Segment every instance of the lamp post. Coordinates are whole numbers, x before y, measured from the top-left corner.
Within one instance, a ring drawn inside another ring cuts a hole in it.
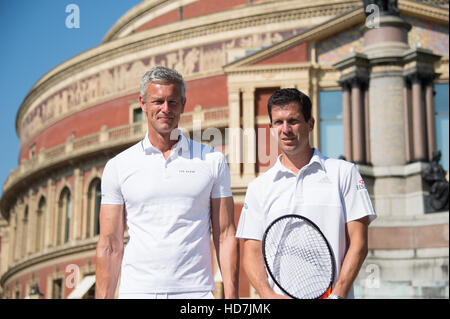
[[[33,285],[29,294],[31,300],[32,299],[41,299],[44,295],[39,291],[39,287],[38,284],[34,284],[36,285]]]

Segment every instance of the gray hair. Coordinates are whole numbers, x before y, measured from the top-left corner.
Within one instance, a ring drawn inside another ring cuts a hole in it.
[[[183,77],[175,70],[171,69],[161,66],[154,66],[151,70],[145,73],[140,82],[140,94],[144,102],[146,102],[147,92],[147,88],[149,83],[162,83],[179,84],[181,89],[181,94],[183,103],[185,100],[185,83]]]

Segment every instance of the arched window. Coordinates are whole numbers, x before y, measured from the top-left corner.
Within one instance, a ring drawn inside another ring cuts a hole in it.
[[[58,213],[57,234],[58,234],[57,239],[57,245],[68,242],[69,240],[70,229],[71,209],[71,195],[69,190],[66,186],[61,192],[58,204],[59,209]]]
[[[101,181],[99,178],[95,178],[90,184],[88,189],[87,208],[87,218],[86,237],[88,238],[99,234],[99,218],[101,198]]]
[[[38,204],[38,208],[36,214],[36,229],[35,227],[36,234],[35,251],[38,252],[44,248],[44,241],[45,225],[46,205],[46,201],[44,197],[42,196],[39,201]]]

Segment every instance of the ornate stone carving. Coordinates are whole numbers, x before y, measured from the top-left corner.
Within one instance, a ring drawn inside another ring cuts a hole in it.
[[[445,171],[439,163],[441,156],[441,152],[438,150],[433,152],[433,156],[430,164],[428,168],[423,172],[422,176],[425,181],[430,185],[430,194],[425,197],[425,210],[427,213],[447,210],[448,212],[449,206],[449,183],[445,177]]]
[[[27,113],[20,125],[20,139],[22,145],[44,128],[54,122],[74,112],[99,102],[133,90],[138,91],[140,79],[146,70],[157,64],[176,69],[186,77],[195,76],[201,73],[222,72],[222,66],[227,63],[227,53],[237,49],[244,54],[247,50],[258,49],[264,46],[270,45],[292,36],[298,29],[280,32],[269,32],[247,36],[225,41],[207,44],[195,47],[180,48],[178,50],[147,57],[143,59],[118,65],[72,83],[46,99]]]

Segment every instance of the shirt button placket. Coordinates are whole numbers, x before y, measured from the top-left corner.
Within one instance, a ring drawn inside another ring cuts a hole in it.
[[[294,213],[302,213],[301,209],[302,209],[303,200],[302,195],[302,176],[303,172],[301,170],[298,175],[297,177],[296,175],[296,184],[294,196]]]
[[[164,179],[169,179],[170,177],[170,176],[168,169],[168,165],[170,160],[170,156],[167,160],[163,158],[164,162],[163,173]]]

